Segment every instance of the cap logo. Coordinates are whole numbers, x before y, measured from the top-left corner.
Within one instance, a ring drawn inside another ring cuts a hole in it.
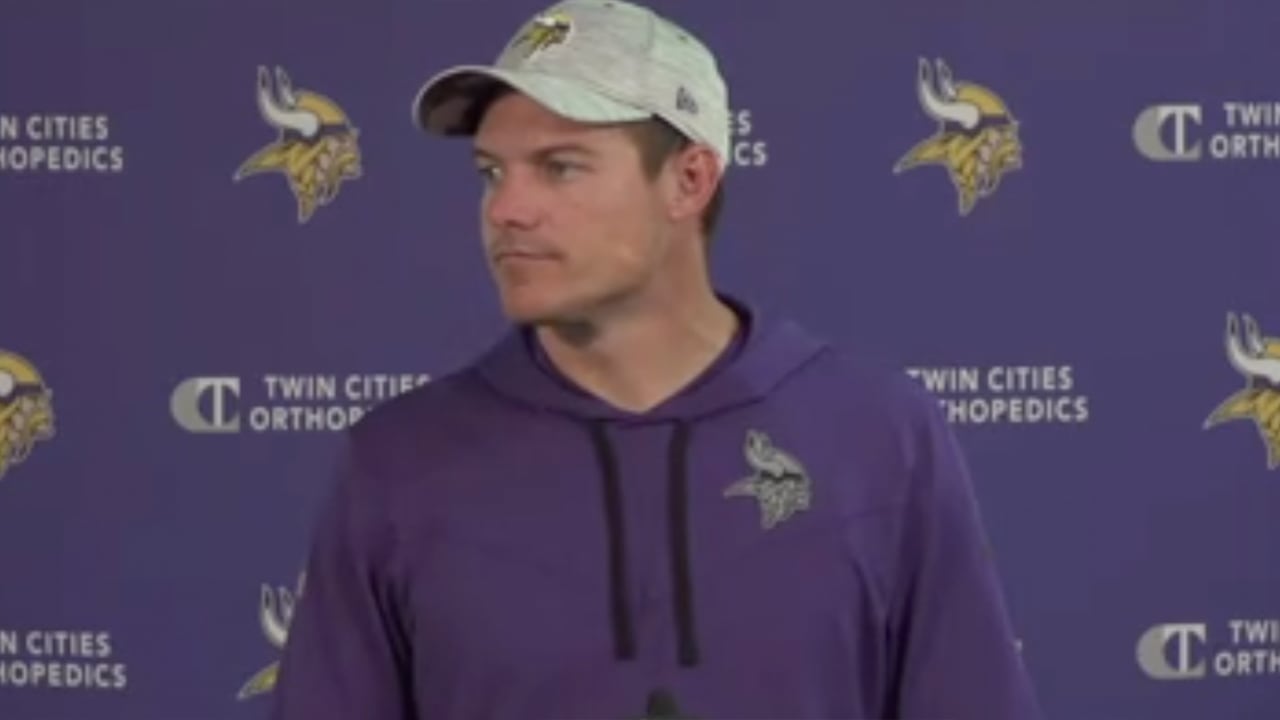
[[[699,110],[698,105],[693,96],[684,86],[678,88],[676,99],[676,108],[692,115],[696,115]]]
[[[525,45],[524,55],[526,59],[557,45],[562,45],[567,42],[573,30],[573,20],[567,13],[544,13],[536,16],[520,34],[515,41],[514,46]]]

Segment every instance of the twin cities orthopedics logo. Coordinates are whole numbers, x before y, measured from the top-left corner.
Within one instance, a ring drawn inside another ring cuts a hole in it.
[[[926,58],[918,60],[917,93],[921,108],[938,125],[935,133],[908,150],[896,163],[893,170],[897,174],[926,165],[937,165],[944,168],[957,194],[958,211],[961,216],[970,215],[979,200],[993,196],[1005,175],[1023,166],[1023,149],[1019,134],[1019,123],[1003,99],[992,90],[972,82],[955,80],[948,65],[940,59],[931,64]]]
[[[0,173],[113,174],[124,171],[125,152],[122,146],[113,142],[111,117],[105,114],[63,114],[47,112],[12,114],[0,111]]]
[[[16,353],[0,350],[0,480],[16,466],[26,460],[39,442],[51,440],[55,434],[55,414],[52,400],[53,392],[32,362]]]
[[[330,204],[337,196],[343,181],[359,179],[363,172],[358,130],[341,107],[332,99],[313,91],[294,88],[289,77],[282,68],[276,68],[274,76],[266,67],[259,67],[256,92],[257,106],[264,122],[277,133],[277,137],[244,160],[233,176],[234,181],[262,173],[276,173],[283,175],[296,202],[298,223],[306,223],[320,206]]]
[[[1211,678],[1271,676],[1267,681],[1275,682],[1274,676],[1280,675],[1280,619],[1232,619],[1213,627],[1204,622],[1170,623],[1153,626],[1141,635],[1136,646],[1136,660],[1141,671],[1151,679],[1163,681],[1186,680],[1203,680]]]
[[[754,113],[749,107],[730,111],[730,135],[731,139],[730,158],[730,165],[734,167],[763,167],[769,163],[768,141],[760,133]]]
[[[1150,160],[1160,162],[1193,162],[1205,160],[1230,161],[1264,159],[1280,159],[1280,101],[1251,101],[1230,100],[1212,104],[1193,102],[1150,105],[1138,113],[1132,127],[1132,137],[1138,153]]]
[[[72,690],[124,690],[128,682],[127,665],[115,658],[115,645],[109,632],[100,631],[50,630],[18,630],[0,629],[0,688]]]
[[[217,376],[192,377],[180,382],[171,393],[170,410],[177,424],[190,432],[198,434],[308,432],[336,432],[344,430],[358,421],[373,406],[429,382],[427,374],[352,374],[346,375],[268,374],[259,377]]]
[[[1086,422],[1090,416],[1089,396],[1079,390],[1075,369],[1070,365],[994,365],[986,367],[969,366],[949,367],[910,367],[905,371],[939,399],[949,422],[959,424],[1065,424]]]
[[[1204,421],[1205,430],[1235,420],[1252,421],[1259,435],[1266,454],[1266,465],[1268,469],[1280,468],[1280,338],[1263,335],[1256,321],[1248,314],[1239,319],[1233,312],[1227,315],[1225,338],[1225,355],[1230,365],[1240,376],[1244,385],[1221,402]]]

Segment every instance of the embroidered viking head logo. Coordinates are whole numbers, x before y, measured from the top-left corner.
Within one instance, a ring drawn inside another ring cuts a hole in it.
[[[919,62],[917,92],[923,111],[939,125],[934,135],[918,144],[905,154],[894,167],[894,173],[900,173],[926,164],[935,164],[944,167],[958,195],[959,212],[963,216],[969,214],[979,199],[995,194],[1003,175],[1022,166],[1022,146],[1018,136],[1018,124],[1002,99],[989,89],[973,83],[955,81],[948,66],[941,59],[936,62],[936,80],[929,62],[922,58]]]
[[[573,20],[569,15],[562,13],[547,13],[536,16],[528,25],[515,39],[513,46],[524,46],[524,57],[528,58],[557,45],[561,45],[567,42],[573,30]]]
[[[793,457],[774,446],[771,440],[765,433],[752,430],[747,433],[743,452],[754,473],[737,481],[724,490],[724,497],[748,496],[756,498],[760,508],[762,527],[767,530],[790,518],[795,513],[809,508],[811,500],[811,481],[802,465]]]

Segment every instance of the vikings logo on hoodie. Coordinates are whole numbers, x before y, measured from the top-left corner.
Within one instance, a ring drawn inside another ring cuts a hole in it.
[[[760,504],[762,527],[767,530],[792,516],[795,512],[809,508],[811,495],[810,481],[802,465],[794,458],[774,446],[766,434],[753,430],[748,432],[744,450],[747,461],[754,468],[755,473],[732,484],[724,491],[725,497],[748,496],[757,498]]]

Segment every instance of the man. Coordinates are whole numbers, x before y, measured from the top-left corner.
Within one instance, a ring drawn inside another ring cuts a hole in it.
[[[434,134],[471,136],[482,185],[483,244],[511,331],[472,364],[373,410],[349,435],[336,491],[321,516],[275,690],[276,720],[367,720],[529,718],[882,718],[1031,720],[1039,716],[987,551],[965,467],[936,401],[899,373],[877,371],[737,298],[712,289],[705,258],[729,154],[727,93],[713,57],[694,36],[643,8],[613,0],[569,0],[533,17],[514,35],[493,68],[463,66],[429,79],[414,103],[415,120]]]

